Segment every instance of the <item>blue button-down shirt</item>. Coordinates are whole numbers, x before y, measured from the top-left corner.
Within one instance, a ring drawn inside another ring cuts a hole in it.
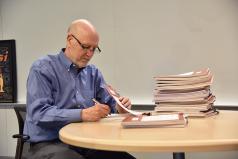
[[[30,135],[30,142],[48,141],[49,140],[57,139],[59,130],[65,125],[71,122],[77,122],[81,121],[81,110],[95,105],[91,98],[96,98],[100,102],[109,105],[111,109],[111,113],[115,113],[115,107],[116,103],[114,99],[110,96],[105,88],[105,82],[101,73],[94,65],[88,65],[84,68],[78,69],[66,56],[62,50],[58,55],[49,55],[38,60],[39,61],[34,62],[30,70],[27,83],[27,112],[24,129],[24,134]]]

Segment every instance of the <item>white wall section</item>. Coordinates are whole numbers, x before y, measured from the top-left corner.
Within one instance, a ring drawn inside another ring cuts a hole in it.
[[[237,1],[231,0],[203,0],[199,1],[195,0],[173,0],[169,1],[159,0],[151,0],[147,1],[143,0],[122,0],[118,1],[108,0],[95,1],[71,0],[63,1],[53,0],[49,1],[45,0],[37,1],[23,0],[19,1],[15,0],[1,0],[1,12],[3,31],[3,35],[2,39],[16,39],[18,77],[18,101],[25,102],[25,98],[26,90],[25,85],[29,69],[33,61],[40,57],[50,53],[55,53],[61,48],[65,46],[66,30],[71,21],[78,18],[85,18],[90,20],[97,28],[100,34],[100,45],[103,51],[101,55],[96,55],[92,61],[95,64],[102,70],[106,80],[119,90],[124,95],[128,96],[132,99],[132,103],[139,104],[152,103],[153,97],[152,93],[154,85],[153,76],[161,74],[174,74],[186,72],[206,67],[209,67],[215,76],[214,80],[213,91],[217,98],[216,104],[221,105],[238,105],[238,87],[237,83],[238,79],[238,63],[236,62],[238,58],[238,28],[238,18]]]

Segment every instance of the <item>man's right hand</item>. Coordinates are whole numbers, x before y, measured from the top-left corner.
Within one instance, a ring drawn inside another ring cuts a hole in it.
[[[110,107],[108,105],[102,104],[96,104],[93,106],[82,110],[81,114],[82,118],[82,121],[97,121],[104,117],[106,117],[110,112]]]

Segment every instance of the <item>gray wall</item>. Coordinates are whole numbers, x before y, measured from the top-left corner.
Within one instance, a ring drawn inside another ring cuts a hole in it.
[[[152,93],[154,85],[153,76],[160,74],[174,74],[186,72],[205,67],[209,67],[213,73],[215,77],[214,83],[212,89],[217,98],[216,104],[221,105],[238,105],[238,63],[236,62],[238,58],[238,13],[236,0],[119,0],[121,1],[111,0],[49,0],[0,0],[0,39],[15,39],[17,51],[17,63],[18,101],[24,103],[26,96],[26,90],[25,86],[28,72],[33,61],[40,57],[50,53],[53,54],[65,46],[66,30],[71,21],[78,18],[85,18],[90,20],[97,28],[100,35],[100,45],[103,51],[101,55],[96,55],[91,62],[95,64],[101,69],[107,82],[113,85],[122,94],[131,98],[133,104],[151,104],[153,99]],[[0,110],[0,148],[0,155],[13,155],[14,151],[15,141],[10,139],[12,133],[18,129],[13,110]],[[205,158],[226,158],[237,158],[237,153],[233,152],[227,153],[190,153],[188,158],[199,158],[205,156]],[[160,153],[159,155],[139,154],[142,158],[171,158],[169,153],[164,154]],[[3,143],[8,143],[8,146],[3,146]]]
[[[238,52],[238,18],[237,1],[233,0],[132,0],[122,0],[118,1],[108,0],[95,1],[91,0],[84,1],[80,0],[38,0],[1,0],[1,13],[2,21],[0,33],[2,32],[2,39],[16,39],[17,51],[18,85],[18,101],[25,102],[25,85],[29,68],[33,61],[42,56],[47,54],[56,52],[65,45],[66,30],[71,21],[77,18],[85,18],[90,20],[97,28],[101,37],[100,45],[103,51],[101,55],[96,55],[92,61],[95,64],[101,69],[107,82],[110,83],[119,90],[122,94],[130,97],[133,103],[139,104],[144,103],[151,104],[153,99],[152,93],[154,85],[153,76],[161,74],[176,74],[206,67],[209,67],[215,76],[214,80],[213,91],[217,98],[216,104],[229,105],[238,105],[238,87],[237,83],[238,79]]]

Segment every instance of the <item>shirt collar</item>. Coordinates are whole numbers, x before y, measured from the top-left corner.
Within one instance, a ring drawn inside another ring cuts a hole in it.
[[[64,52],[65,50],[65,48],[62,48],[60,52],[59,57],[63,64],[66,68],[68,70],[69,70],[71,65],[73,64],[71,60],[67,58]]]
[[[65,54],[64,51],[65,53],[65,48],[62,48],[60,52],[59,57],[62,62],[68,71],[69,70],[72,68],[72,67],[78,70],[79,71],[83,69],[84,68],[86,67],[81,68],[77,68],[79,67],[73,63],[72,62],[68,57],[67,58]]]

